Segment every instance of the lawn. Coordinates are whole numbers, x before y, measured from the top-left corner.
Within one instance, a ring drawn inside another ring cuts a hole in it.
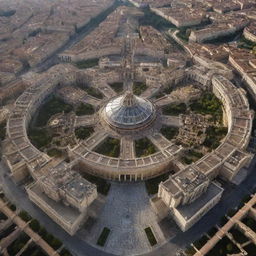
[[[114,83],[110,83],[109,86],[117,93],[121,93],[123,90],[123,83],[121,82],[116,82]]]
[[[84,69],[91,68],[98,65],[99,61],[99,59],[97,58],[94,59],[82,60],[75,63],[76,67],[80,69]]]
[[[211,149],[215,149],[220,145],[221,141],[226,135],[228,131],[229,130],[225,127],[219,127],[211,126],[206,129],[206,138],[203,144],[205,146]]]
[[[69,104],[66,103],[61,99],[54,96],[50,99],[44,104],[41,107],[35,121],[35,126],[40,127],[45,126],[51,117],[52,116],[58,113],[65,112],[63,113],[68,113],[72,111],[73,109],[73,107]]]
[[[106,155],[106,156],[118,158],[120,155],[120,141],[121,140],[109,137],[100,145],[100,146],[96,148],[95,152],[100,153],[98,154]]]
[[[75,134],[78,139],[84,140],[91,136],[93,134],[94,130],[92,127],[79,127],[75,129]]]
[[[157,244],[156,238],[155,237],[150,227],[148,227],[144,229],[145,232],[149,241],[151,246],[153,246]]]
[[[105,244],[110,233],[110,229],[106,227],[105,226],[101,234],[98,239],[97,244],[98,245],[103,247]]]
[[[64,153],[60,150],[56,148],[52,148],[48,150],[47,149],[47,154],[51,157],[61,157],[63,154]]]
[[[136,156],[139,157],[144,157],[155,153],[157,150],[153,143],[150,140],[146,138],[142,138],[138,140],[135,140],[135,148]]]
[[[142,94],[147,88],[146,84],[142,82],[134,82],[133,85],[133,93],[138,96]]]
[[[86,103],[82,103],[76,108],[75,112],[77,116],[90,115],[94,114],[95,112],[94,107],[90,104]]]
[[[204,93],[201,97],[201,98],[196,101],[192,102],[190,105],[191,110],[199,114],[206,115],[211,115],[214,122],[217,122],[222,123],[223,112],[222,109],[222,104],[220,100],[212,93]]]
[[[186,104],[184,103],[176,104],[172,103],[172,104],[167,105],[162,108],[162,111],[164,115],[170,115],[177,116],[181,114],[185,114],[187,110]]]
[[[41,128],[30,128],[28,132],[28,136],[32,144],[39,149],[42,149],[46,147],[51,143],[52,139],[52,135],[48,134],[50,133],[45,129]]]
[[[84,90],[89,95],[99,99],[103,99],[104,95],[102,94],[98,88],[93,88],[95,87],[89,86],[89,85],[85,83],[81,83],[77,82],[76,85],[76,86],[82,90]]]
[[[185,151],[183,156],[181,157],[181,161],[185,164],[190,164],[197,161],[198,160],[203,157],[203,154],[200,152],[190,149]]]
[[[90,87],[88,86],[83,89],[90,95],[94,97],[99,99],[103,99],[103,94],[99,91],[100,90],[92,87]]]
[[[160,131],[161,131],[162,134],[169,140],[171,140],[175,138],[175,136],[177,136],[179,132],[179,129],[174,127],[164,126],[163,126]]]

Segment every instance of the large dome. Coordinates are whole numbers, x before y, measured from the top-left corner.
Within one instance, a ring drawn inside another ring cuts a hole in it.
[[[112,126],[122,129],[135,129],[140,127],[145,126],[153,120],[155,116],[155,109],[153,105],[150,101],[134,95],[128,91],[123,95],[113,99],[105,106],[104,113],[105,120]]]

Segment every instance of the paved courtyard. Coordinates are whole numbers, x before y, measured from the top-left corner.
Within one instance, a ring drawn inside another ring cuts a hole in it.
[[[107,241],[103,250],[116,255],[135,255],[145,253],[153,250],[154,248],[149,243],[146,235],[144,229],[150,226],[156,238],[158,243],[156,247],[166,242],[166,240],[158,224],[158,220],[150,205],[149,200],[144,183],[124,184],[112,183],[112,185],[103,210],[96,223],[86,236],[84,232],[80,232],[81,238],[95,246],[103,228],[108,227],[111,231]]]

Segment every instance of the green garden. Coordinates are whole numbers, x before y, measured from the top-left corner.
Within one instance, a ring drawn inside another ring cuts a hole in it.
[[[80,69],[85,69],[94,67],[98,65],[99,61],[99,59],[97,58],[94,59],[82,60],[75,63],[75,66]]]
[[[106,156],[118,158],[120,154],[120,141],[121,140],[109,137],[94,151],[96,152],[103,155],[107,155]]]
[[[78,139],[84,140],[91,136],[93,134],[94,130],[92,127],[79,127],[75,129],[75,134]]]
[[[156,153],[157,151],[156,147],[152,143],[150,140],[145,137],[138,140],[135,140],[135,148],[136,156],[139,157],[143,157]]]

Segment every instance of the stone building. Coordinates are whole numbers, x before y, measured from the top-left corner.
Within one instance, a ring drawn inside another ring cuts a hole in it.
[[[62,163],[51,170],[48,174],[41,176],[38,180],[27,187],[26,190],[31,201],[32,201],[37,205],[48,215],[71,235],[74,235],[76,232],[87,219],[87,209],[97,197],[97,189],[95,185],[82,178],[79,174],[71,170],[64,164]]]
[[[158,197],[162,199],[165,204],[170,210],[172,215],[177,223],[183,231],[185,231],[195,224],[199,219],[218,203],[222,195],[223,189],[214,183],[210,182],[209,178],[191,166],[171,177],[166,181],[160,183],[158,193]]]

